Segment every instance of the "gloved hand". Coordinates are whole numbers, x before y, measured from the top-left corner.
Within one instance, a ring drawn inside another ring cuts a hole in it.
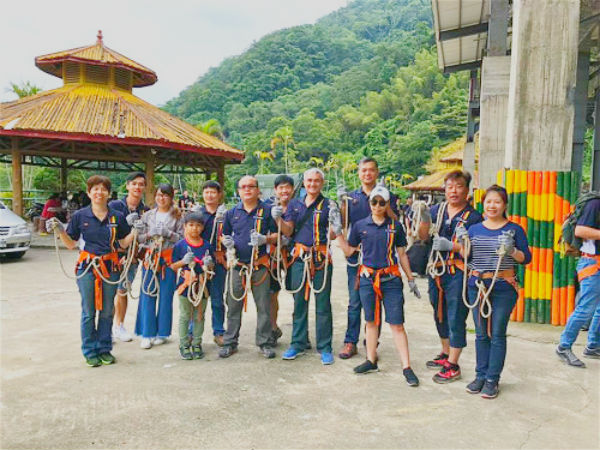
[[[201,213],[202,207],[200,204],[196,204],[192,206],[190,210],[191,213]]]
[[[498,237],[498,242],[500,246],[500,248],[504,247],[505,253],[507,255],[512,255],[513,252],[515,248],[515,242],[513,234],[509,232],[504,232],[499,236]]]
[[[172,236],[173,232],[166,227],[164,226],[159,226],[158,229],[158,234],[163,237],[163,238],[168,239]]]
[[[49,233],[54,231],[55,230],[61,233],[65,230],[65,226],[61,223],[59,219],[55,217],[54,217],[52,218],[51,218],[45,222],[46,231]]]
[[[433,237],[432,250],[437,251],[451,251],[453,247],[453,245],[451,241],[446,238],[437,236]]]
[[[138,219],[133,222],[133,226],[134,230],[137,230],[139,235],[140,234],[143,233],[144,229],[145,229],[145,225],[142,220]]]
[[[220,221],[222,221],[224,218],[227,211],[226,205],[222,204],[220,205],[219,205],[216,211],[215,220]]]
[[[419,290],[415,280],[414,279],[408,281],[410,291],[419,299],[421,299],[421,294]]]
[[[207,270],[212,270],[214,267],[214,261],[212,257],[208,254],[206,254],[202,259],[203,267]]]
[[[461,225],[458,225],[455,230],[455,234],[456,238],[460,241],[467,239],[468,239],[468,231],[465,226]]]
[[[281,245],[284,246],[289,246],[291,239],[285,235],[283,233],[281,236]]]
[[[189,251],[182,257],[182,260],[181,260],[184,264],[189,265],[195,260],[195,256],[193,252]]]
[[[349,195],[349,194],[346,187],[342,184],[337,187],[337,200],[341,202],[345,200]]]
[[[222,235],[222,239],[221,241],[223,245],[228,250],[233,249],[235,246],[234,240],[233,240],[232,236],[228,235]]]
[[[267,242],[267,238],[266,236],[259,233],[255,230],[252,230],[250,237],[250,241],[249,245],[258,247],[266,244]]]
[[[282,217],[283,213],[283,207],[280,205],[276,205],[271,208],[271,215],[274,220],[276,220]]]
[[[131,226],[133,225],[135,221],[139,220],[139,214],[136,212],[135,212],[128,214],[126,217],[126,221],[129,226]]]

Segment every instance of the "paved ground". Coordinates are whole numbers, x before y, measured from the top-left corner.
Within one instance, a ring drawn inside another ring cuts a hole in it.
[[[323,367],[314,351],[292,363],[278,358],[288,342],[291,330],[291,299],[285,294],[281,302],[281,326],[284,333],[277,360],[264,360],[252,345],[255,313],[250,310],[244,317],[240,352],[228,360],[219,360],[208,328],[204,348],[208,357],[199,361],[180,361],[175,343],[148,350],[139,349],[139,341],[116,344],[114,351],[119,364],[93,369],[85,367],[79,349],[79,298],[74,282],[65,278],[56,264],[54,252],[49,249],[31,249],[22,261],[0,263],[1,346],[1,448],[59,448],[63,449],[116,448],[160,449],[203,448],[596,448],[600,447],[599,422],[600,361],[587,360],[588,368],[582,371],[561,365],[553,353],[561,328],[512,323],[509,328],[509,349],[499,397],[492,402],[467,394],[464,389],[474,371],[474,348],[472,332],[462,361],[463,379],[446,387],[434,384],[424,362],[438,351],[429,302],[409,297],[405,308],[414,369],[421,379],[421,387],[409,388],[404,381],[388,328],[384,329],[380,351],[380,374],[355,376],[351,369],[364,358],[364,351],[350,361],[336,360],[333,366]],[[336,252],[333,295],[335,348],[339,349],[345,329],[345,268]],[[132,329],[137,302],[133,302],[125,324]],[[75,252],[62,252],[68,268],[73,267]],[[311,316],[311,333],[314,337],[314,320]],[[574,349],[581,355],[581,344]]]

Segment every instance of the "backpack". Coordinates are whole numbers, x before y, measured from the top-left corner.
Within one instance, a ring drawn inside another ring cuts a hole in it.
[[[583,243],[582,239],[575,236],[575,228],[580,217],[587,203],[591,200],[600,199],[600,192],[595,191],[591,191],[581,195],[577,200],[574,206],[574,210],[568,215],[563,223],[561,233],[559,240],[559,247],[562,254],[570,256],[580,256],[580,249]]]

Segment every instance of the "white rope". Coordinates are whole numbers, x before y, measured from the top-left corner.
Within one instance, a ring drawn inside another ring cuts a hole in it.
[[[242,301],[250,291],[254,266],[254,261],[255,251],[257,250],[257,246],[252,246],[252,250],[250,262],[248,265],[242,264],[239,270],[239,274],[244,288],[243,293],[240,297],[236,297],[234,293],[233,278],[232,273],[238,265],[238,259],[236,255],[235,248],[227,249],[226,256],[228,269],[226,275],[225,285],[228,290],[228,292],[235,301]],[[244,284],[244,279],[246,280],[245,285]]]
[[[152,297],[156,296],[158,298],[160,295],[160,281],[157,274],[160,264],[160,257],[164,240],[162,236],[160,237],[154,237],[150,247],[144,258],[144,266],[146,270],[142,278],[141,291],[145,294]],[[150,276],[150,280],[147,284],[148,276]],[[156,262],[152,262],[154,258]]]
[[[188,286],[188,292],[187,299],[194,307],[198,307],[204,298],[208,298],[208,294],[206,291],[206,286],[207,282],[210,277],[214,276],[214,272],[209,270],[205,268],[204,273],[195,278],[192,282],[190,286]],[[192,277],[194,276],[195,262],[194,262],[189,265]]]
[[[437,250],[432,250],[429,256],[426,271],[432,278],[439,277],[446,273],[446,265],[441,251]],[[439,237],[439,233],[442,227],[445,212],[447,208],[447,201],[440,204],[437,215],[436,222],[433,229],[432,235],[435,237]]]

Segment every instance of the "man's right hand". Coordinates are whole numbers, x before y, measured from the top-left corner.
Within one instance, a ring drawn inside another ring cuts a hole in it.
[[[51,218],[45,222],[46,230],[48,233],[52,232],[56,230],[60,233],[64,232],[65,230],[65,226],[56,217],[52,217],[54,218]]]
[[[233,237],[229,235],[223,235],[221,239],[221,241],[223,245],[228,250],[230,250],[234,248],[235,247],[235,243]]]
[[[135,221],[139,220],[139,214],[136,212],[135,212],[128,214],[126,217],[126,221],[129,226],[132,226],[135,222]]]
[[[276,205],[271,208],[271,215],[274,220],[276,220],[282,217],[283,213],[283,207],[280,205]]]

